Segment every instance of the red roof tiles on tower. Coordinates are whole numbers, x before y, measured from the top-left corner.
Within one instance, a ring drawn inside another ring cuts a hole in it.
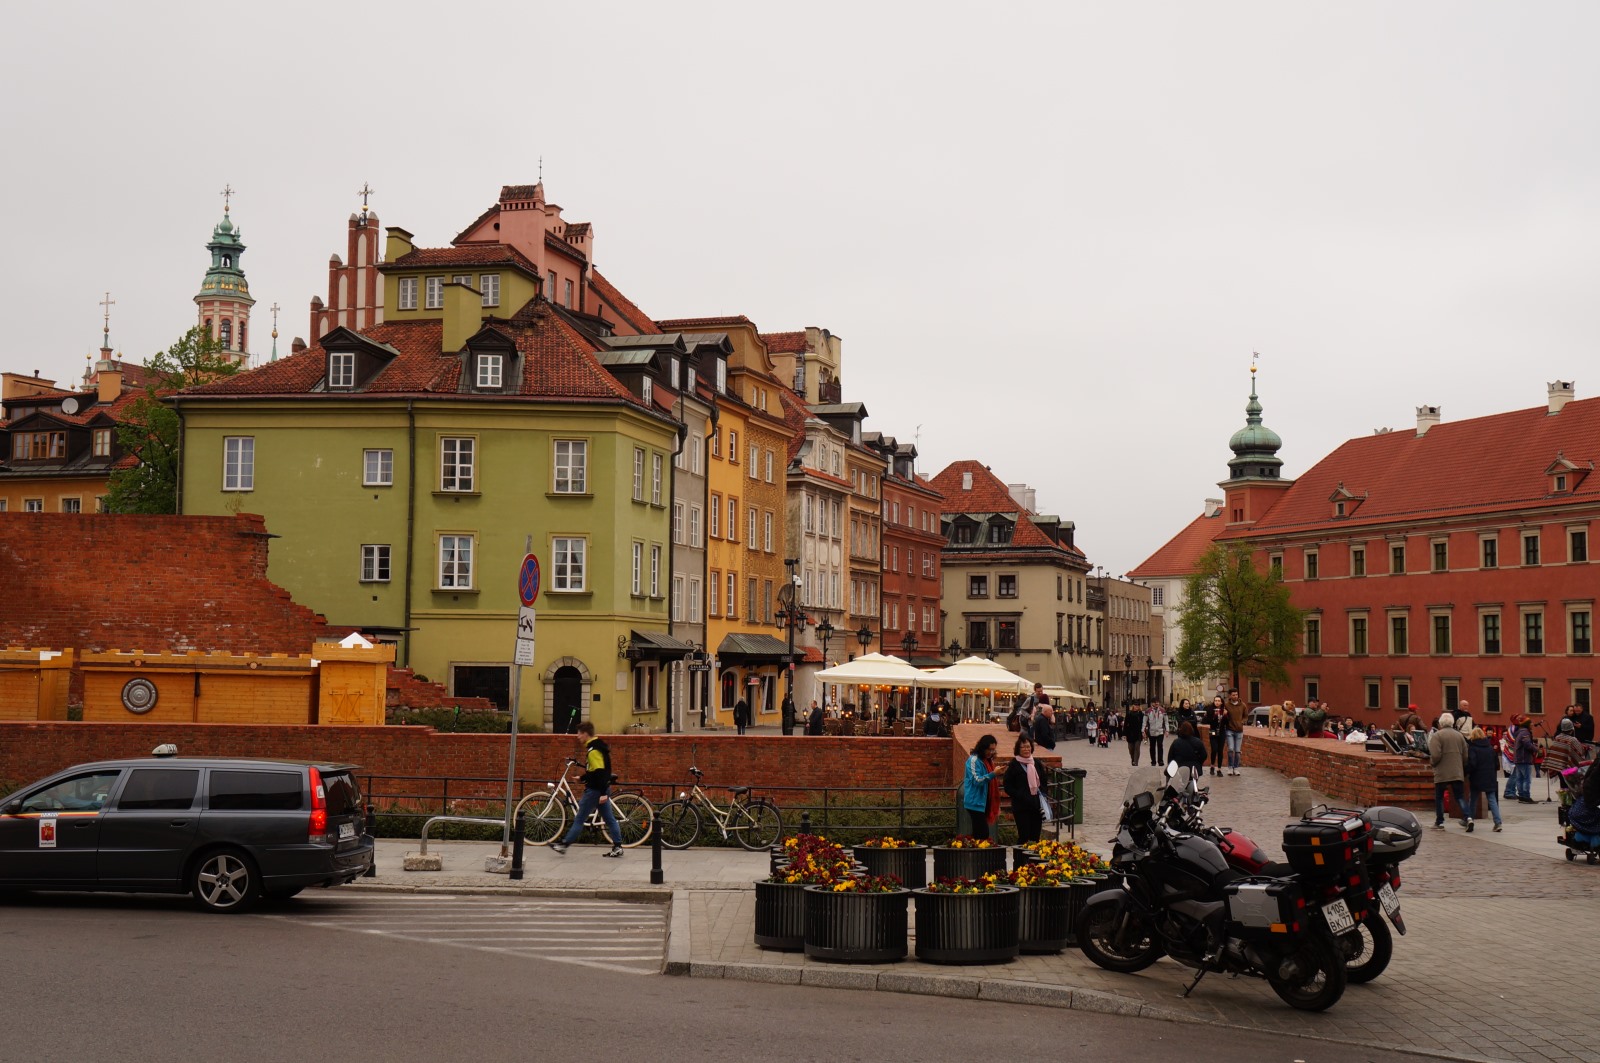
[[[764,333],[760,336],[766,344],[770,352],[802,352],[806,350],[806,334],[804,330],[792,332]]]

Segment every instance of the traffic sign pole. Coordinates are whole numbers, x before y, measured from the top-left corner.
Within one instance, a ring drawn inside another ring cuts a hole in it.
[[[531,664],[532,638],[532,607],[537,598],[540,579],[539,562],[532,552],[532,534],[525,539],[525,556],[519,569],[518,580],[518,593],[523,609],[519,611],[518,638],[514,658],[510,695],[511,722],[508,757],[508,766],[501,857],[509,857],[515,798],[516,759],[519,728],[521,677],[524,658]],[[529,614],[528,652],[522,651],[522,613]]]

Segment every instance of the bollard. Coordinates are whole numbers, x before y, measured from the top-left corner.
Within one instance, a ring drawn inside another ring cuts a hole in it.
[[[651,823],[651,857],[650,884],[657,885],[664,883],[664,874],[662,866],[662,850],[660,826],[658,819],[652,810]]]
[[[1311,808],[1314,802],[1313,797],[1313,792],[1306,777],[1297,777],[1291,780],[1289,796],[1290,801],[1289,810],[1290,815],[1300,817]]]
[[[810,814],[809,811],[803,811],[801,815],[800,828],[800,834],[805,835],[811,834]]]
[[[370,804],[366,806],[365,823],[365,829],[368,837],[374,839],[374,846],[373,859],[363,876],[368,878],[376,877],[376,850],[375,827],[376,822],[375,807]]]
[[[514,822],[514,831],[512,857],[512,861],[509,873],[509,880],[518,881],[523,879],[525,837],[524,836],[526,812],[518,810]]]

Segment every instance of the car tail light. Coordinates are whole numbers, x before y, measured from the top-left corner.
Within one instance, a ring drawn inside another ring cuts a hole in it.
[[[314,767],[309,769],[312,804],[308,827],[309,841],[313,843],[327,843],[327,838],[328,817],[325,787],[319,771]]]

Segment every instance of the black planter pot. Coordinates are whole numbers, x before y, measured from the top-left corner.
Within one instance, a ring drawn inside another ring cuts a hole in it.
[[[1076,927],[1078,918],[1086,902],[1090,896],[1104,887],[1105,883],[1097,877],[1081,877],[1071,880],[1066,888],[1068,895],[1068,928],[1067,945],[1077,945]]]
[[[916,891],[916,954],[918,959],[937,964],[986,964],[1006,962],[1019,955],[1019,922],[1020,890],[1007,886],[996,890],[969,894],[936,893],[925,889]]]
[[[1025,849],[1021,846],[1013,846],[1011,850],[1011,867],[1013,871],[1026,864],[1035,864],[1041,862],[1037,851]]]
[[[755,883],[756,901],[754,943],[763,948],[788,951],[798,951],[804,946],[804,885],[759,881]]]
[[[1006,871],[1007,851],[1004,847],[996,846],[985,849],[952,848],[945,846],[933,846],[933,875],[935,881],[942,879],[976,879],[991,872],[1002,873]]]
[[[922,888],[927,885],[927,847],[921,845],[897,849],[862,846],[853,847],[854,859],[864,868],[866,874],[877,876],[894,876],[908,889]]]
[[[1077,908],[1072,902],[1072,888],[1065,886],[1032,886],[1020,888],[1019,907],[1019,950],[1027,954],[1057,954],[1073,942],[1073,932]]]
[[[891,893],[835,892],[828,886],[813,886],[804,889],[804,924],[803,947],[807,957],[840,963],[888,963],[903,960],[908,953],[908,904],[911,894],[909,890],[901,889]]]

